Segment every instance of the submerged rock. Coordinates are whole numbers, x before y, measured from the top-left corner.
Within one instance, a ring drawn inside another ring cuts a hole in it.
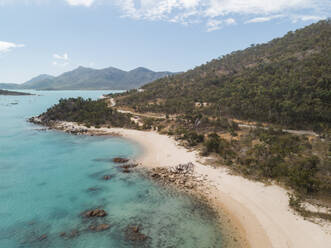
[[[45,234],[41,235],[38,239],[40,241],[46,240],[47,239],[47,235]]]
[[[123,169],[122,172],[125,173],[131,173],[131,170],[127,169]]]
[[[79,230],[75,229],[71,230],[71,231],[67,233],[68,232],[64,232],[60,233],[60,237],[65,238],[71,239],[79,236],[80,234]]]
[[[113,157],[113,162],[116,163],[126,163],[130,160],[129,159],[118,157],[114,158]]]
[[[111,227],[110,226],[109,224],[101,224],[97,225],[91,225],[89,226],[89,230],[97,232],[99,232],[107,230]]]
[[[83,213],[83,216],[88,218],[99,217],[103,217],[107,216],[107,212],[105,210],[101,209],[95,209],[93,210],[89,210]]]
[[[103,180],[107,180],[106,181],[111,179],[113,177],[110,175],[104,175],[103,178]]]
[[[127,164],[119,166],[119,168],[126,169],[130,169],[134,168],[138,166],[138,164],[134,163],[130,163],[132,164]]]
[[[140,227],[138,226],[128,226],[126,230],[125,231],[125,236],[126,240],[128,240],[136,242],[140,241],[144,241],[148,239],[148,236],[140,232]]]
[[[125,173],[131,173],[131,169],[132,169],[138,166],[138,164],[133,163],[131,164],[127,164],[119,166],[118,168],[122,169],[122,172]]]
[[[94,187],[90,187],[92,188],[88,188],[87,191],[92,192],[100,191],[101,189],[102,188]]]

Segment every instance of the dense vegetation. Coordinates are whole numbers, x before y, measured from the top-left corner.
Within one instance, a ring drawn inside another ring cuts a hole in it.
[[[241,119],[273,123],[292,128],[313,129],[318,131],[330,128],[331,116],[331,20],[325,20],[296,31],[290,32],[282,38],[275,39],[266,44],[258,45],[253,45],[245,50],[234,52],[184,73],[160,79],[143,87],[144,92],[132,91],[117,97],[118,106],[128,106],[139,112],[161,112],[171,114],[199,112],[211,116],[224,116]]]
[[[220,118],[212,120],[199,116],[184,115],[171,119],[148,120],[149,125],[146,128],[156,127],[162,133],[172,135],[184,145],[190,147],[198,147],[201,151],[201,155],[205,156],[210,155],[215,155],[219,164],[227,165],[232,169],[251,178],[262,180],[272,179],[288,186],[303,196],[318,196],[323,199],[331,199],[331,144],[329,136],[323,139],[290,134],[278,129],[268,128],[257,128],[242,130],[232,121],[225,118]]]
[[[117,112],[117,110],[108,107],[106,103],[102,100],[94,101],[90,99],[85,100],[79,97],[79,98],[60,99],[59,103],[50,108],[44,113],[40,117],[43,122],[54,121],[66,121],[82,123],[88,126],[94,126],[98,127],[101,125],[107,125],[113,127],[133,127],[137,126],[131,121],[130,115]]]
[[[285,183],[300,192],[305,194],[316,193],[321,190],[325,192],[331,192],[330,180],[326,181],[322,180],[323,174],[331,172],[330,161],[324,165],[319,157],[313,154],[313,148],[307,137],[293,135],[277,130],[270,129],[270,130],[257,129],[252,131],[246,138],[245,142],[249,142],[248,150],[239,155],[237,164],[239,169],[247,175],[254,175],[259,177],[276,179]]]

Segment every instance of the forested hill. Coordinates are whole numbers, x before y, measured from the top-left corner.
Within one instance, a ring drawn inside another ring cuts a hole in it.
[[[265,44],[255,45],[241,51],[237,51],[209,62],[184,73],[157,80],[144,86],[145,92],[132,91],[117,98],[117,104],[129,106],[140,112],[152,111],[150,112],[181,113],[196,112],[211,116],[219,117],[220,115],[242,119],[273,123],[293,128],[318,129],[330,128],[331,118],[331,21],[328,19],[311,25],[299,30],[287,33],[284,37],[275,39]]]

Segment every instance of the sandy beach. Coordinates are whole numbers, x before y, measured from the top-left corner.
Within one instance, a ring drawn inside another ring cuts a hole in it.
[[[296,248],[322,248],[331,247],[331,227],[330,223],[317,224],[305,219],[294,212],[288,205],[288,198],[287,191],[279,186],[275,185],[266,185],[262,183],[249,180],[240,176],[232,175],[227,168],[214,168],[205,164],[201,157],[195,151],[190,151],[178,144],[173,138],[150,131],[142,131],[117,128],[102,128],[98,129],[90,128],[88,132],[104,134],[116,134],[133,141],[137,143],[143,148],[143,152],[136,160],[147,168],[164,167],[172,167],[179,164],[191,162],[195,163],[195,172],[198,176],[207,178],[206,182],[212,189],[204,194],[215,203],[222,211],[226,213],[235,224],[237,229],[244,237],[247,247],[268,247],[283,248],[287,247]],[[73,123],[62,123],[62,129],[66,130],[78,127]]]

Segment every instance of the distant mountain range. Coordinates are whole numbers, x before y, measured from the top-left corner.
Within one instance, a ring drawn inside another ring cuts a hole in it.
[[[165,71],[166,72],[155,72],[146,68],[140,67],[130,71],[125,71],[112,67],[99,70],[80,66],[77,69],[64,73],[57,77],[49,75],[43,74],[33,78],[30,80],[22,84],[14,84],[0,83],[0,88],[9,89],[25,89],[48,90],[125,90],[137,88],[145,84],[164,77],[175,74],[174,73]]]

